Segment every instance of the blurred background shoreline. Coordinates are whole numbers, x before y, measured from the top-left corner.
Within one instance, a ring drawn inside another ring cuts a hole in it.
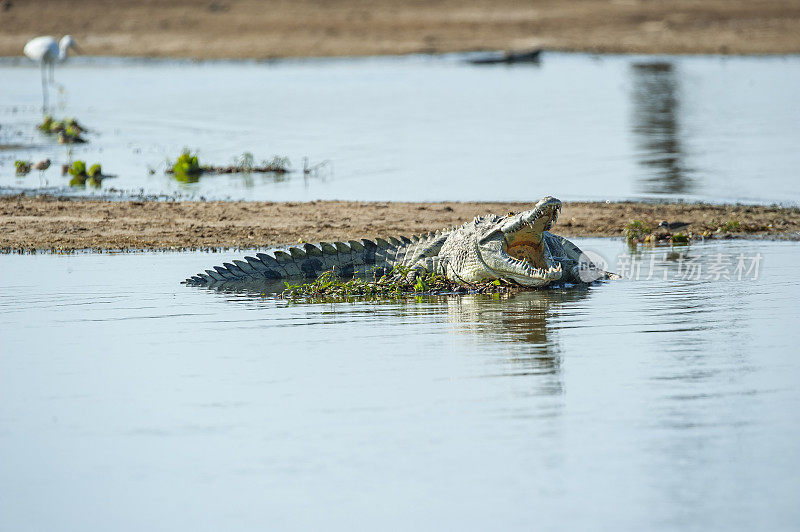
[[[222,59],[387,55],[417,53],[441,53],[477,50],[522,50],[540,48],[603,53],[686,54],[783,54],[800,52],[800,1],[760,1],[726,0],[698,2],[611,1],[581,0],[567,2],[551,0],[528,2],[513,0],[466,2],[443,0],[430,2],[356,1],[274,1],[232,0],[172,1],[34,0],[1,0],[0,5],[0,56],[20,56],[25,43],[35,35],[72,33],[87,55]]]

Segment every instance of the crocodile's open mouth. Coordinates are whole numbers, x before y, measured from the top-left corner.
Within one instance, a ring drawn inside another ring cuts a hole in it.
[[[503,250],[508,255],[506,259],[514,270],[523,272],[531,277],[550,280],[559,279],[562,273],[560,263],[554,260],[543,238],[543,232],[549,230],[556,222],[561,209],[561,202],[553,197],[543,200],[533,209],[511,218],[503,228],[504,237]]]

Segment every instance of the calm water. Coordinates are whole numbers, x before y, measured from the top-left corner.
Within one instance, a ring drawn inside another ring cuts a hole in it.
[[[101,163],[106,172],[120,175],[103,187],[195,197],[279,200],[341,199],[386,200],[526,200],[551,192],[563,199],[685,198],[712,201],[799,203],[800,133],[800,58],[591,56],[582,54],[545,53],[540,65],[480,66],[465,64],[463,56],[311,60],[262,64],[239,62],[186,63],[80,58],[57,68],[57,80],[65,86],[56,115],[74,115],[94,131],[88,145],[74,148],[73,157]],[[0,61],[0,166],[0,187],[5,191],[39,187],[37,171],[22,179],[14,178],[13,161],[17,158],[67,160],[66,150],[34,132],[41,100],[39,69],[23,60]],[[333,162],[317,177],[205,176],[198,185],[180,185],[163,174],[164,159],[176,157],[184,146],[198,149],[204,163],[227,164],[247,150],[258,159],[287,155],[298,169],[306,155],[312,163]],[[66,180],[55,166],[44,175],[49,187],[64,186]]]
[[[322,529],[597,529],[601,522],[606,529],[787,530],[800,526],[800,445],[800,359],[797,355],[800,285],[797,275],[800,247],[794,242],[730,242],[693,245],[688,251],[661,249],[630,254],[618,240],[575,240],[581,247],[601,253],[626,279],[580,290],[534,292],[501,299],[480,296],[425,298],[398,303],[292,304],[247,293],[222,293],[178,285],[186,275],[242,254],[181,254],[0,256],[0,530],[183,530]],[[708,280],[719,272],[735,280]],[[740,255],[747,270],[737,272]]]

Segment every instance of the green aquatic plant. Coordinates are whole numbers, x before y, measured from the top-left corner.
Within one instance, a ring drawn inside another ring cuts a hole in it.
[[[60,143],[64,144],[83,143],[87,141],[80,135],[87,130],[77,122],[76,118],[66,118],[62,120],[55,120],[51,115],[46,115],[41,123],[36,126],[41,132],[51,135],[57,135]]]
[[[477,293],[506,293],[518,291],[521,287],[500,280],[488,281],[473,285],[468,289],[438,274],[418,271],[408,267],[396,266],[388,275],[375,276],[371,279],[360,277],[345,279],[337,277],[335,270],[325,272],[312,282],[297,284],[284,283],[286,287],[279,297],[286,299],[306,299],[320,302],[343,301],[354,299],[398,299],[421,294],[428,294],[432,295],[452,293],[464,293],[470,291]]]
[[[722,224],[718,225],[717,232],[723,232],[730,233],[739,231],[741,226],[740,222],[737,220],[730,220]]]
[[[234,159],[234,164],[226,166],[200,165],[197,155],[192,153],[189,149],[185,149],[174,164],[168,158],[165,173],[174,175],[176,180],[184,182],[197,182],[202,174],[267,173],[285,174],[291,171],[288,157],[275,156],[272,160],[262,161],[261,165],[256,165],[253,153],[245,152],[240,156]]]
[[[80,160],[75,160],[72,164],[68,169],[68,172],[72,177],[69,182],[69,186],[85,186],[87,178],[86,165],[84,161]]]
[[[64,132],[65,136],[69,138],[74,139],[78,137],[80,133],[79,129],[71,125],[69,125],[64,128]]]
[[[690,241],[690,237],[682,232],[674,233],[670,238],[670,242],[673,244],[688,244]]]
[[[32,162],[27,160],[15,160],[15,171],[16,175],[27,175],[31,170],[32,166]]]
[[[198,181],[203,171],[200,165],[197,155],[192,153],[188,148],[185,148],[177,160],[172,166],[172,171],[176,180],[183,182],[193,183]]]
[[[96,178],[97,177],[102,176],[102,169],[100,164],[93,164],[89,169],[87,173],[88,177],[92,178]]]
[[[94,188],[99,188],[103,179],[107,177],[114,177],[102,175],[102,169],[101,165],[97,163],[92,165],[88,170],[85,162],[81,160],[75,160],[67,171],[72,176],[69,182],[70,186],[83,186],[88,185]]]
[[[47,133],[51,133],[51,127],[54,123],[52,116],[48,114],[44,116],[43,121],[36,126],[41,131]]]
[[[74,177],[83,177],[84,179],[87,177],[86,166],[85,162],[81,160],[75,160],[72,164],[68,171],[68,173]]]
[[[641,220],[633,219],[625,228],[625,236],[628,243],[636,243],[644,240],[646,236],[650,235],[652,231],[651,227]]]

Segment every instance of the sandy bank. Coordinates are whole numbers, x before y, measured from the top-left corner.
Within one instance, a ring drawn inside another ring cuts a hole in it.
[[[0,252],[99,250],[139,250],[217,248],[256,248],[305,241],[309,242],[419,233],[460,224],[480,214],[519,211],[531,207],[532,203],[396,203],[319,201],[310,203],[105,201],[0,196]],[[567,236],[621,236],[630,220],[639,219],[655,226],[662,220],[689,222],[692,232],[714,231],[725,222],[739,222],[736,234],[797,239],[800,235],[800,209],[759,206],[719,206],[700,204],[590,203],[576,202],[566,204],[553,232]]]
[[[663,53],[730,53],[755,54],[800,52],[800,0],[713,0],[697,1],[593,0],[485,0],[474,2],[439,0],[430,2],[383,0],[339,0],[331,3],[314,0],[116,0],[0,0],[0,56],[19,56],[26,41],[36,35],[72,33],[88,55],[103,55],[211,58],[254,58],[429,53],[484,49],[522,49],[541,46],[553,49],[604,52]]]

